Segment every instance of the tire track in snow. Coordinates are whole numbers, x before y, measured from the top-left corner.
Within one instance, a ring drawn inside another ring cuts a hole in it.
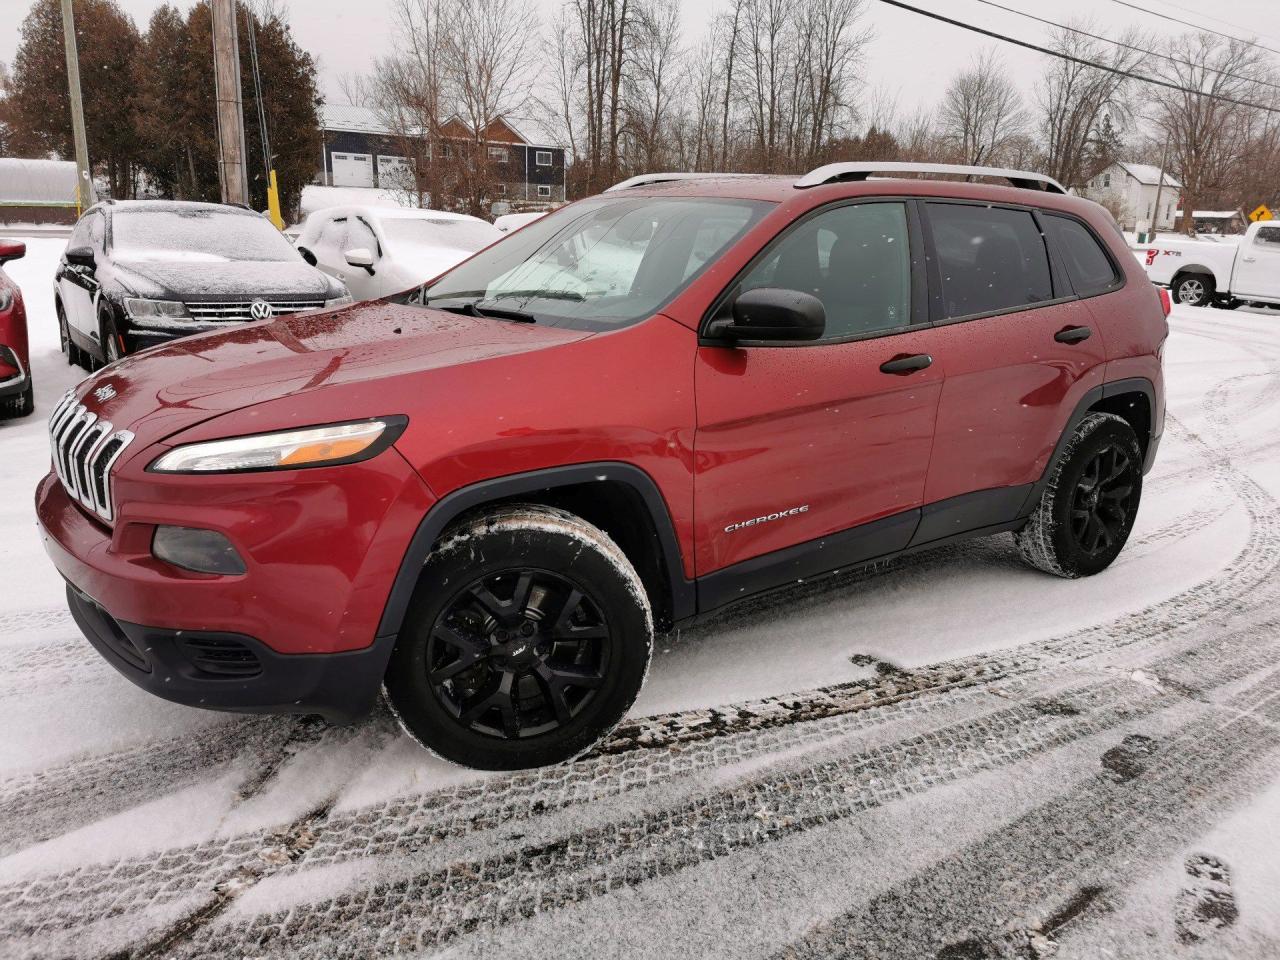
[[[217,956],[236,946],[275,956],[302,956],[317,937],[353,957],[436,947],[477,928],[499,926],[766,844],[817,826],[841,820],[956,779],[1015,764],[1086,737],[1092,737],[1187,700],[1138,692],[1138,685],[1126,676],[1071,690],[1056,697],[1057,710],[1023,703],[974,720],[882,747],[778,773],[699,797],[675,809],[664,809],[477,860],[459,861],[403,881],[355,889],[335,898],[255,920],[247,930],[238,923],[194,939],[184,956]],[[1275,642],[1259,645],[1259,636],[1274,637],[1274,623],[1248,630],[1210,649],[1197,649],[1152,663],[1154,673],[1195,677],[1205,690],[1264,672],[1268,687],[1280,658]],[[325,863],[323,837],[310,854],[299,860],[296,870]],[[363,939],[344,936],[350,930],[364,930]],[[1280,743],[1280,732],[1268,728],[1273,740]],[[414,904],[429,905],[423,913],[412,910]]]
[[[1011,825],[958,852],[843,917],[816,930],[778,955],[779,960],[912,956],[947,958],[1050,957],[1057,947],[1045,933],[1053,905],[1067,902],[1074,891],[1120,888],[1154,861],[1171,854],[1229,813],[1232,804],[1272,782],[1280,740],[1280,700],[1274,697],[1276,675],[1272,673],[1228,704],[1239,713],[1228,721],[1219,709],[1188,724],[1168,744],[1162,744],[1125,778],[1103,771],[1061,797],[1025,814]]]

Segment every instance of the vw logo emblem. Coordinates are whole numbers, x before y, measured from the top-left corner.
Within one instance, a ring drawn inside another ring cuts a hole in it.
[[[250,305],[250,316],[255,320],[263,320],[271,318],[274,312],[272,306],[266,301],[262,299],[255,299]]]

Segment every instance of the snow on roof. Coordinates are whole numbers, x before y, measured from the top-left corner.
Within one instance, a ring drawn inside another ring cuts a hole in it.
[[[1156,185],[1160,178],[1160,170],[1157,166],[1122,161],[1117,164],[1134,178],[1144,185]],[[1164,175],[1164,186],[1181,187],[1181,183],[1167,172]]]
[[[375,111],[367,107],[349,104],[335,104],[325,103],[321,110],[321,125],[323,129],[382,134],[387,134],[391,132],[378,116]]]
[[[1238,217],[1242,217],[1241,212],[1236,210],[1220,211],[1213,211],[1195,210],[1192,215],[1194,219],[1204,219],[1208,220],[1217,219],[1227,220]],[[1184,215],[1184,211],[1180,209],[1175,212],[1179,217]]]
[[[0,158],[0,204],[13,204],[29,206],[76,204],[77,172],[75,162],[43,159]]]
[[[369,219],[388,220],[417,219],[438,221],[449,220],[488,222],[479,218],[460,213],[424,208],[370,204],[345,204],[323,207],[323,212],[330,215],[362,216]]]

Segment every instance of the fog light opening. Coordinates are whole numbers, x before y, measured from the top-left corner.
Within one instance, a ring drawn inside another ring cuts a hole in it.
[[[152,543],[152,552],[155,557],[174,566],[200,573],[223,575],[240,575],[246,573],[246,567],[241,557],[226,536],[216,531],[201,529],[162,525],[156,527]]]

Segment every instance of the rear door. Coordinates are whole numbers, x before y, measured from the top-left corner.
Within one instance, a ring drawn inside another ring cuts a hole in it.
[[[1280,300],[1280,225],[1259,227],[1251,239],[1241,244],[1237,257],[1234,282],[1231,292],[1233,296],[1245,299],[1254,298],[1268,300]]]
[[[811,342],[728,346],[705,343],[699,348],[695,371],[697,416],[695,475],[696,567],[700,579],[717,570],[810,541],[794,563],[785,553],[761,562],[702,599],[708,607],[732,598],[735,591],[770,586],[766,581],[742,587],[743,577],[772,566],[768,575],[804,576],[902,548],[911,539],[924,490],[942,376],[938,364],[888,374],[880,369],[886,361],[930,354],[924,276],[912,264],[923,261],[921,239],[908,201],[866,201],[821,208],[787,229],[759,254],[727,294],[727,299],[755,286],[793,289],[816,295],[825,305],[827,328],[823,339]],[[838,542],[818,539],[859,527]]]
[[[955,531],[1012,520],[1032,483],[1039,478],[1071,413],[1084,393],[1102,380],[1105,361],[1103,338],[1085,299],[1079,299],[1062,268],[1052,269],[1043,228],[1052,237],[1088,229],[1072,218],[1043,217],[1025,208],[947,201],[922,203],[932,242],[932,281],[936,347],[945,377],[925,495],[926,508],[918,543]],[[1103,252],[1107,282],[1090,290],[1095,296],[1117,288],[1122,281]]]

